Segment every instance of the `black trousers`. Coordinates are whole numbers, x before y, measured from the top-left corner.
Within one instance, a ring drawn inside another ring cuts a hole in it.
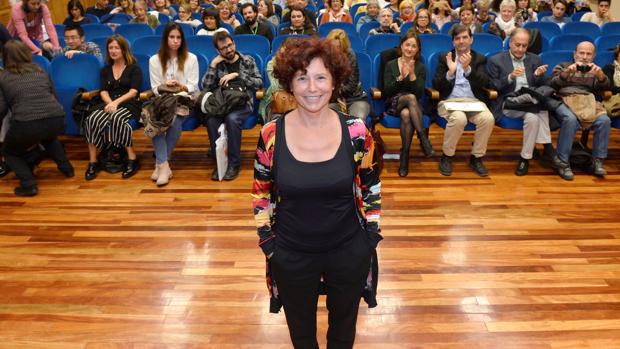
[[[370,267],[371,248],[365,232],[361,231],[357,236],[334,251],[314,254],[295,251],[278,246],[271,260],[271,265],[285,313],[290,334],[295,349],[318,349],[316,317],[320,280],[323,275],[326,288],[328,316],[327,349],[353,348],[356,331],[356,324],[360,300]]]
[[[21,187],[30,187],[36,185],[36,180],[30,167],[34,165],[32,158],[38,144],[43,145],[49,154],[56,163],[59,169],[70,169],[71,165],[66,156],[63,146],[57,138],[64,130],[64,117],[56,117],[52,118],[25,122],[13,121],[11,122],[2,147],[2,151],[8,166],[13,170],[20,181]]]

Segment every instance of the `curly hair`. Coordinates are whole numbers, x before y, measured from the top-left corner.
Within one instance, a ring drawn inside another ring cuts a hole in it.
[[[334,83],[334,94],[331,99],[334,99],[342,84],[347,80],[351,73],[351,69],[348,58],[338,47],[327,40],[312,37],[308,38],[291,38],[287,40],[286,46],[286,50],[279,50],[275,58],[275,62],[273,74],[286,91],[292,91],[291,83],[295,75],[299,71],[305,73],[308,66],[313,59],[318,58],[322,60],[325,66],[330,73]]]

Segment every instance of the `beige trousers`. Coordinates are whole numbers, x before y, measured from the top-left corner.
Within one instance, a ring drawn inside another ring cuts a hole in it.
[[[460,101],[481,102],[476,99],[459,98],[455,99],[450,99],[440,102],[438,106],[438,114],[442,117],[447,120],[447,125],[445,130],[442,150],[444,155],[454,156],[458,142],[461,137],[465,127],[469,121],[476,125],[473,145],[471,153],[476,157],[479,158],[485,155],[487,148],[488,141],[491,135],[495,122],[493,115],[488,109],[487,105],[483,105],[485,110],[478,112],[448,111],[443,105],[444,102]]]

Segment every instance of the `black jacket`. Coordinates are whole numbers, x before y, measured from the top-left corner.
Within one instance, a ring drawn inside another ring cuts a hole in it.
[[[488,88],[490,84],[489,78],[486,72],[486,60],[485,56],[472,50],[471,51],[472,59],[470,63],[471,71],[470,75],[466,77],[470,84],[473,93],[476,98],[481,101],[487,103],[488,101],[484,88]],[[446,74],[448,71],[448,66],[446,60],[447,51],[440,55],[438,64],[432,84],[434,88],[439,91],[441,100],[447,99],[454,88],[456,79],[450,80],[446,79]],[[453,57],[456,57],[456,53],[453,49],[452,52]]]

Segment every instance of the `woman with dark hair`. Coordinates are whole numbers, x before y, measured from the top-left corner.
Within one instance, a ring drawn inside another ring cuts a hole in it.
[[[516,24],[519,27],[523,27],[525,23],[533,22],[537,22],[538,18],[537,14],[530,6],[530,0],[517,0],[516,5],[517,3],[517,8],[515,16]]]
[[[219,11],[217,8],[209,8],[204,10],[202,14],[202,18],[203,28],[198,31],[195,35],[203,35],[214,36],[216,32],[227,31],[226,29],[221,26]]]
[[[0,72],[0,119],[7,117],[7,111],[11,111],[9,125],[2,147],[2,152],[8,165],[15,173],[20,182],[20,186],[14,189],[15,196],[33,196],[38,193],[37,182],[31,169],[37,164],[28,160],[33,158],[32,154],[37,152],[39,144],[43,145],[46,150],[56,163],[60,171],[67,177],[74,177],[73,167],[67,158],[63,146],[57,138],[64,130],[64,110],[56,98],[54,88],[50,78],[40,67],[32,62],[32,54],[29,48],[22,42],[11,40],[5,44],[2,54],[5,69]]]
[[[154,93],[158,95],[164,91],[184,91],[192,95],[198,90],[199,70],[197,58],[194,54],[189,52],[182,29],[179,24],[170,21],[164,30],[158,54],[151,57],[149,63],[151,87]],[[187,115],[178,115],[166,131],[153,137],[152,140],[155,152],[156,161],[155,170],[150,177],[159,186],[165,186],[173,176],[168,162],[181,135],[183,121]]]
[[[368,98],[362,86],[359,78],[360,74],[356,56],[350,46],[350,42],[345,31],[341,29],[334,29],[328,33],[326,40],[331,41],[347,56],[351,72],[348,79],[343,83],[339,92],[340,100],[346,105],[347,113],[364,121],[370,112],[370,105],[368,102]],[[339,108],[339,103],[333,103],[329,106],[336,110]]]
[[[322,16],[319,25],[330,22],[345,22],[352,23],[353,21],[349,13],[345,11],[343,6],[344,2],[343,0],[326,0],[325,4],[327,7],[327,11]]]
[[[138,0],[134,3],[134,7],[135,17],[129,23],[142,23],[146,24],[155,29],[159,25],[159,21],[157,17],[148,13],[147,3],[143,0]]]
[[[290,15],[291,23],[290,27],[282,28],[279,35],[289,35],[293,34],[300,35],[314,35],[316,32],[314,27],[308,20],[306,16],[306,12],[304,10],[297,7],[292,7],[290,10]]]
[[[292,93],[298,104],[297,108],[277,119],[266,124],[261,130],[256,151],[254,181],[252,192],[254,213],[260,240],[259,244],[267,260],[268,283],[271,294],[271,312],[278,312],[283,305],[294,348],[318,348],[316,336],[316,315],[319,290],[323,289],[327,296],[328,321],[327,348],[352,348],[355,339],[357,315],[362,295],[370,307],[377,306],[375,297],[377,270],[375,247],[382,238],[379,233],[379,219],[381,202],[379,172],[373,160],[374,146],[373,139],[362,120],[337,112],[328,107],[333,94],[347,80],[350,70],[347,58],[335,45],[316,37],[287,41],[286,50],[277,52],[273,73],[284,89]]]
[[[276,28],[280,25],[280,20],[278,16],[274,11],[274,6],[271,0],[259,0],[257,5],[258,11],[258,20],[266,20],[273,24]]]
[[[105,105],[100,110],[96,110],[88,116],[85,122],[85,134],[88,145],[89,155],[89,163],[85,175],[86,180],[94,179],[101,168],[100,164],[97,160],[97,151],[110,144],[117,147],[123,147],[127,150],[128,160],[122,173],[123,178],[130,178],[138,171],[140,164],[132,145],[132,128],[129,121],[140,117],[141,109],[141,103],[138,98],[138,94],[142,81],[142,72],[130,50],[127,42],[121,35],[112,35],[106,42],[107,52],[105,61],[107,65],[100,71],[101,88],[100,96]]]
[[[11,11],[11,18],[7,26],[8,31],[13,37],[18,38],[28,46],[33,54],[44,55],[50,59],[53,55],[52,53],[61,49],[56,31],[52,21],[51,14],[47,6],[41,3],[41,0],[24,0],[14,4]],[[49,40],[44,41],[42,26],[44,24]]]
[[[66,19],[65,19],[63,23],[65,26],[76,25],[91,24],[91,19],[85,16],[85,10],[83,6],[79,0],[70,0],[67,5],[67,11],[68,15]]]
[[[426,76],[426,68],[420,56],[421,46],[419,38],[415,33],[409,32],[401,38],[399,46],[399,58],[390,61],[385,65],[384,84],[386,98],[386,112],[391,115],[401,116],[400,133],[402,144],[400,159],[399,176],[404,177],[408,175],[409,155],[411,140],[416,130],[423,153],[428,157],[433,156],[433,148],[423,127],[422,112],[418,101],[423,95]]]
[[[412,27],[413,27],[416,34],[429,34],[437,32],[431,25],[431,13],[427,9],[423,8],[418,11],[417,16]]]

